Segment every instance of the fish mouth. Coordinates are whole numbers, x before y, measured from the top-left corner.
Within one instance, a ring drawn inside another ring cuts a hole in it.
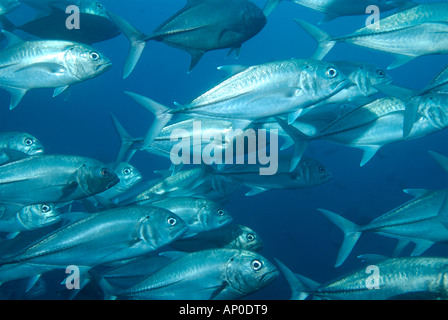
[[[30,157],[31,156],[42,154],[44,153],[44,149],[43,148],[39,148],[37,149],[31,150],[29,153]]]
[[[110,61],[108,61],[101,64],[98,64],[95,69],[98,72],[105,72],[109,70],[112,66],[112,62]]]
[[[345,87],[350,83],[353,83],[348,79],[346,79],[342,81],[341,82],[332,84],[330,87],[333,91],[339,91],[343,89]]]
[[[106,185],[106,188],[109,189],[111,188],[120,182],[120,179],[117,177],[114,179]]]
[[[264,244],[263,243],[259,243],[257,244],[256,244],[250,247],[250,250],[253,251],[259,251],[264,248]]]
[[[277,278],[280,274],[279,270],[275,268],[271,271],[267,273],[266,273],[262,276],[260,280],[262,285],[267,285]]]
[[[184,234],[188,231],[189,228],[186,224],[185,226],[178,230],[171,233],[171,237],[173,241],[174,240],[178,239]]]

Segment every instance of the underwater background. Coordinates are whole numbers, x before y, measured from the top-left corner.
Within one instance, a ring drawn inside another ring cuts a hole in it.
[[[149,42],[135,70],[126,80],[122,79],[123,65],[128,52],[129,42],[123,35],[92,46],[103,52],[113,63],[112,69],[98,77],[74,86],[67,101],[62,97],[52,98],[52,89],[31,90],[16,109],[9,111],[10,94],[0,89],[0,131],[22,131],[31,133],[43,143],[47,154],[67,154],[91,157],[110,164],[114,161],[120,146],[120,141],[112,125],[110,114],[115,115],[132,136],[144,136],[154,117],[122,92],[127,91],[136,92],[168,106],[173,106],[173,102],[187,103],[222,80],[224,76],[217,66],[236,64],[252,65],[290,58],[310,58],[315,51],[316,42],[292,20],[296,17],[317,25],[323,14],[288,1],[281,3],[268,18],[268,23],[258,35],[243,44],[240,57],[236,60],[233,54],[227,56],[227,50],[207,52],[192,72],[187,73],[191,57],[185,52],[154,41]],[[362,266],[362,262],[355,257],[361,254],[372,253],[390,256],[396,244],[396,240],[369,233],[363,234],[343,266],[333,268],[343,235],[341,231],[315,210],[319,208],[331,210],[358,224],[365,224],[412,198],[402,190],[407,188],[424,189],[439,189],[448,187],[448,176],[429,155],[429,149],[448,155],[448,130],[443,130],[435,134],[410,141],[391,144],[384,147],[363,167],[359,166],[362,150],[337,145],[326,141],[313,141],[305,153],[323,163],[333,176],[332,180],[320,186],[301,190],[272,190],[249,198],[240,189],[225,205],[236,223],[248,226],[256,231],[263,239],[264,247],[260,253],[271,261],[276,257],[295,272],[321,283],[332,280]],[[184,6],[185,0],[103,0],[107,9],[122,16],[143,32],[149,32]],[[448,56],[424,56],[388,72],[396,85],[414,89],[421,89],[448,65]],[[348,60],[366,62],[385,69],[394,60],[391,55],[340,42],[326,57],[325,61]],[[170,165],[169,159],[139,151],[130,162],[148,179],[159,178],[153,171],[168,169]],[[335,35],[348,34],[365,25],[367,16],[346,16],[319,26]],[[283,276],[279,277],[270,285],[244,299],[289,299],[291,292]],[[425,252],[425,256],[448,256],[448,245],[438,243]],[[33,17],[32,9],[23,8],[7,16],[14,21],[26,20]],[[96,294],[87,292],[82,293],[82,298],[99,298]],[[50,292],[38,298],[58,298]],[[412,244],[403,251],[404,257],[412,251]],[[253,0],[262,9],[265,0]],[[420,4],[435,1],[419,0]]]

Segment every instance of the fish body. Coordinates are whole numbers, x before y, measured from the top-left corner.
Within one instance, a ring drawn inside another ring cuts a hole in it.
[[[134,299],[190,299],[194,300],[233,299],[241,298],[270,284],[279,274],[277,268],[265,258],[255,252],[235,249],[212,249],[187,254],[173,261],[134,286],[117,293],[118,296]]]
[[[63,202],[75,200],[87,197],[106,190],[118,183],[118,178],[116,174],[99,161],[89,158],[75,156],[55,155],[37,155],[6,164],[0,167],[0,201],[24,205],[34,204]]]
[[[290,284],[293,292],[292,299],[299,300],[308,298],[319,300],[366,300],[411,299],[416,296],[420,299],[446,299],[448,291],[448,259],[441,257],[406,257],[386,259],[374,264],[377,274],[372,278],[372,272],[367,272],[367,268],[362,268],[325,284],[314,283],[312,287],[308,285],[311,281],[300,275],[296,275],[279,262],[280,268]]]
[[[16,107],[28,90],[39,88],[56,88],[54,96],[59,94],[71,85],[84,81],[101,74],[107,71],[111,66],[110,60],[96,50],[87,45],[73,42],[48,40],[24,41],[16,36],[6,31],[3,31],[9,41],[9,46],[0,51],[0,87],[10,92],[12,96],[10,110]]]

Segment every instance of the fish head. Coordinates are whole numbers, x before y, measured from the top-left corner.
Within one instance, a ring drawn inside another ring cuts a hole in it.
[[[178,216],[169,210],[158,208],[148,207],[151,211],[141,219],[140,228],[140,238],[144,240],[148,245],[155,249],[159,248],[181,237],[188,229],[187,224]]]
[[[279,273],[278,269],[268,260],[259,254],[253,251],[241,250],[231,257],[227,263],[226,270],[226,281],[233,290],[244,296],[265,287],[274,281],[278,277]]]
[[[119,191],[125,192],[142,180],[142,175],[140,171],[133,166],[128,163],[122,162],[115,168],[115,172],[120,180],[120,182],[114,187],[119,189]]]
[[[207,230],[211,230],[216,229],[230,223],[233,219],[226,209],[224,209],[221,205],[216,202],[204,199],[198,200],[200,208],[198,214],[199,219],[203,227]]]
[[[420,117],[419,121],[425,120],[432,126],[440,130],[446,128],[448,125],[448,95],[444,94],[434,93],[431,93],[416,97],[412,100],[419,100],[418,112]]]
[[[306,94],[318,101],[329,97],[337,93],[351,83],[347,76],[335,65],[333,64],[320,61],[309,61],[302,69],[299,76],[299,86],[303,91]]]
[[[28,133],[17,132],[12,134],[7,144],[10,149],[16,150],[25,154],[30,155],[36,155],[44,153],[44,148],[41,142],[37,138],[32,135]]]
[[[314,159],[309,157],[303,156],[300,161],[298,166],[294,170],[294,171],[290,173],[292,177],[300,183],[304,183],[302,182],[305,181],[306,185],[318,185],[324,183],[328,181],[332,178],[332,174],[327,170],[325,166],[318,161]]]
[[[261,250],[264,246],[264,244],[261,238],[255,231],[248,227],[240,225],[236,225],[229,233],[229,239],[225,242],[227,243],[226,247],[229,248],[241,249],[253,251],[257,251]]]
[[[109,19],[106,8],[103,3],[99,1],[85,0],[81,0],[79,4],[79,6],[80,12],[93,15],[104,17],[108,19]]]
[[[31,230],[51,225],[61,220],[60,216],[61,212],[57,209],[55,205],[51,204],[39,204],[27,206],[21,209],[18,213],[18,217],[23,225]]]
[[[92,161],[91,163],[84,163],[78,170],[77,177],[78,183],[86,195],[90,196],[104,191],[109,189],[117,184],[120,180],[115,172],[111,169],[100,163],[96,161]]]
[[[348,78],[352,83],[356,85],[359,91],[365,96],[370,96],[377,93],[379,91],[374,87],[378,85],[391,83],[393,79],[386,71],[375,66],[370,64],[358,63],[353,63],[351,70],[343,70],[344,73],[347,74]]]
[[[73,43],[66,48],[64,58],[65,62],[65,66],[72,76],[79,81],[84,81],[102,74],[111,68],[112,64],[108,58],[97,50],[87,45],[79,43]]]

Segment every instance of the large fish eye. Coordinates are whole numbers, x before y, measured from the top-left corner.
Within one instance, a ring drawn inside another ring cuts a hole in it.
[[[379,78],[384,78],[386,75],[386,73],[382,70],[377,70],[377,74]]]
[[[263,265],[262,264],[259,260],[254,260],[251,262],[251,266],[254,271],[257,271],[261,269]]]
[[[45,213],[49,212],[51,208],[50,207],[50,206],[44,204],[44,205],[41,206],[41,210],[44,214]]]
[[[129,175],[131,173],[131,169],[130,168],[126,168],[123,170],[123,174],[125,175]]]
[[[102,169],[101,170],[101,174],[103,177],[107,177],[111,175],[111,173],[109,169],[105,168],[104,168]]]
[[[91,51],[90,56],[93,61],[97,61],[100,57],[100,55],[96,52],[92,52]]]
[[[329,67],[326,72],[326,75],[330,78],[334,78],[338,75],[338,71],[334,68],[333,67]]]
[[[221,209],[219,211],[218,209],[218,214],[219,216],[223,216],[225,213],[225,211]]]
[[[325,173],[326,171],[327,170],[323,167],[320,167],[319,170],[321,173]]]
[[[34,143],[33,139],[29,138],[26,138],[25,141],[24,140],[26,146],[30,146]]]
[[[172,226],[176,225],[177,221],[175,218],[171,217],[169,219],[168,217],[167,223]]]
[[[250,233],[246,235],[246,239],[251,242],[252,241],[256,240],[255,239],[255,235],[254,235]]]
[[[97,6],[98,9],[103,9],[104,6],[100,3],[98,1]]]

